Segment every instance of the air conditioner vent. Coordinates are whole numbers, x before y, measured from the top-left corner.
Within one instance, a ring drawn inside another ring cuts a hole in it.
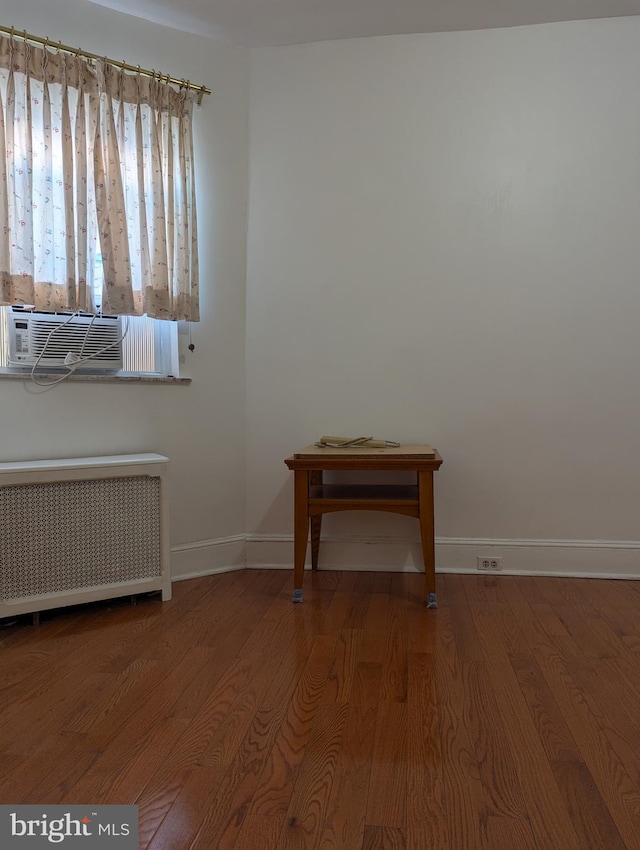
[[[65,367],[65,360],[70,354],[74,361],[80,359],[75,371],[102,370],[117,371],[122,369],[122,338],[120,317],[93,317],[89,315],[52,314],[36,312],[31,313],[14,309],[8,317],[9,343],[9,366],[32,366],[37,363],[45,367]]]

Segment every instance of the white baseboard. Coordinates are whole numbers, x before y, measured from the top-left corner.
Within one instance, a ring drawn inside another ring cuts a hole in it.
[[[171,570],[172,582],[207,575],[237,570],[245,568],[245,535],[240,535],[171,546]]]
[[[590,541],[436,538],[436,572],[477,574],[477,557],[501,557],[503,567],[502,574],[517,575],[606,578],[617,579],[640,579],[640,541]],[[374,571],[422,572],[423,566],[420,541],[416,539],[378,538],[322,538],[318,569]],[[251,535],[246,536],[246,567],[251,568],[293,568],[293,535]],[[310,568],[310,543],[307,550],[307,568]]]
[[[640,541],[585,541],[506,539],[436,538],[436,572],[442,573],[476,574],[477,557],[501,557],[503,566],[502,574],[623,579],[640,579]],[[249,534],[176,545],[171,548],[171,574],[174,581],[242,569],[293,569],[293,536]],[[420,540],[416,539],[341,537],[322,539],[319,568],[362,571],[423,572]],[[306,568],[310,568],[310,544],[308,544]]]

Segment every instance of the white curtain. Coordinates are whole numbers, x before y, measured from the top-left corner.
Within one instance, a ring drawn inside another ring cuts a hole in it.
[[[30,45],[22,40],[0,36],[0,305],[31,305],[44,310],[95,310],[98,305],[105,314],[142,314],[161,319],[199,321],[197,238],[192,131],[194,94],[143,75],[128,74],[109,64]]]

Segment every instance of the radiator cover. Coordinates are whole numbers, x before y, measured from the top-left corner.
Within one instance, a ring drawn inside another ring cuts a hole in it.
[[[167,517],[166,471],[169,460],[160,455],[146,454],[0,464],[0,617],[161,589],[163,601],[171,597]]]

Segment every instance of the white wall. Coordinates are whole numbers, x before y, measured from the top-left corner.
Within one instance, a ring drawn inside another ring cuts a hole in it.
[[[193,377],[191,386],[64,384],[42,393],[29,385],[0,380],[0,460],[7,460],[155,451],[170,457],[172,559],[174,576],[243,562],[243,542],[234,538],[244,533],[245,293],[249,62],[247,49],[164,28],[79,0],[2,0],[1,24],[75,46],[207,85],[213,92],[196,112],[194,123],[197,164],[201,279],[201,323],[191,326],[195,352],[188,352],[183,338],[184,373]]]
[[[639,535],[640,353],[640,97],[640,17],[489,31],[364,39],[252,51],[251,63],[250,209],[247,304],[247,523],[250,563],[285,563],[291,559],[292,481],[282,459],[326,432],[435,444],[446,460],[435,480],[440,567],[458,569],[475,568],[475,555],[491,552],[504,555],[506,568],[640,575],[640,558]],[[414,521],[376,514],[327,517],[328,561],[342,566],[415,563]],[[400,540],[396,548],[346,546],[345,537]]]
[[[473,569],[476,554],[503,554],[506,569],[640,575],[637,523],[640,398],[635,367],[640,299],[637,223],[640,218],[640,102],[638,98],[640,18],[626,18],[506,30],[358,40],[251,51],[251,202],[248,250],[246,243],[249,50],[156,26],[79,0],[4,0],[1,23],[210,85],[214,92],[196,116],[201,246],[202,322],[191,331],[197,348],[183,366],[195,378],[190,387],[67,384],[43,393],[19,383],[0,382],[1,460],[158,450],[171,458],[173,563],[176,576],[243,563],[243,532],[248,531],[250,564],[291,564],[292,481],[282,459],[327,431],[432,442],[446,459],[437,479],[438,564],[443,569]],[[325,518],[324,563],[345,566],[417,566],[416,523],[394,516],[362,514]],[[245,260],[248,264],[245,409]]]

